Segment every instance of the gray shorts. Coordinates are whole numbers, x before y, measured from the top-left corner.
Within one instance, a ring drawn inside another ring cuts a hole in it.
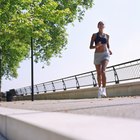
[[[109,61],[110,57],[109,52],[105,51],[106,52],[96,53],[94,55],[94,64],[97,65],[103,63],[101,62],[105,60]]]

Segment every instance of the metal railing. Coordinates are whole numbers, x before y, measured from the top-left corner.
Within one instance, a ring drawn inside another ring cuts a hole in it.
[[[38,84],[34,86],[34,91],[36,94],[43,93],[51,93],[59,91],[63,91],[73,89],[78,89],[86,87],[96,87],[97,85],[97,75],[96,70],[92,71],[91,71],[84,73],[59,79],[43,83]],[[140,80],[140,59],[136,59],[138,60],[135,60],[120,64],[107,67],[106,72],[107,81],[107,85],[112,84],[119,84],[119,83],[124,81],[125,82],[132,80],[137,81],[135,80]],[[20,95],[30,95],[31,93],[31,86],[27,86],[29,87],[25,87],[17,89],[16,90],[17,94]]]

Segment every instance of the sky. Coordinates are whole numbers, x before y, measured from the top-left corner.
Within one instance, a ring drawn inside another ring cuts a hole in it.
[[[110,47],[113,53],[110,59],[109,66],[137,59],[139,59],[140,55],[140,14],[139,16],[140,10],[139,6],[140,4],[140,0],[119,0],[115,1],[111,0],[94,0],[94,5],[91,9],[87,10],[83,21],[79,23],[78,21],[74,21],[74,26],[70,25],[67,27],[68,39],[67,49],[62,52],[62,58],[52,58],[50,65],[42,69],[43,64],[39,63],[34,65],[34,83],[37,84],[61,78],[90,71],[95,70],[95,66],[93,65],[94,51],[89,49],[90,40],[93,33],[95,33],[98,31],[97,24],[99,21],[103,21],[105,25],[105,29],[104,32],[110,35]],[[31,85],[31,79],[30,60],[25,60],[20,64],[20,68],[18,70],[18,79],[6,80],[3,77],[2,84],[2,91],[7,91],[14,88],[15,89]]]

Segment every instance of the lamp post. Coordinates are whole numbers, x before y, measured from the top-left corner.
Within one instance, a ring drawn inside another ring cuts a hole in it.
[[[31,36],[31,100],[34,101],[34,67],[33,54],[33,38]]]
[[[1,83],[2,79],[2,47],[0,45],[0,94],[1,92],[1,85],[2,81]]]
[[[34,101],[34,49],[33,42],[34,44],[33,39],[33,15],[34,11],[33,13],[34,8],[33,10],[34,2],[34,0],[33,0],[31,6],[31,17],[30,21],[31,19],[32,28],[31,33],[32,31],[31,40],[31,100]]]

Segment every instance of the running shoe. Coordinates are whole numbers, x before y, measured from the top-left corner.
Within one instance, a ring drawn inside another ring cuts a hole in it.
[[[102,88],[101,97],[106,97],[107,96],[106,93],[106,88]]]
[[[98,90],[98,98],[101,98],[102,90],[101,86]]]

